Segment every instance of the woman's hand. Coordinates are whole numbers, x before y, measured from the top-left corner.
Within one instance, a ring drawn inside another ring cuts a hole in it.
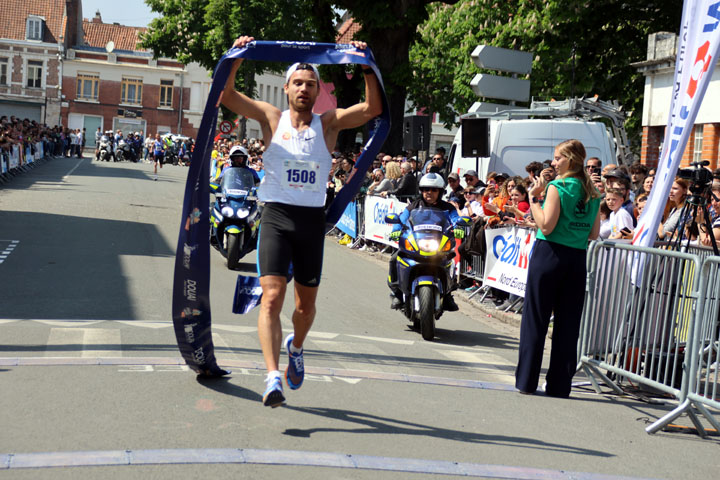
[[[529,192],[530,196],[535,197],[540,197],[544,194],[545,188],[548,183],[542,175],[536,177],[530,187]]]

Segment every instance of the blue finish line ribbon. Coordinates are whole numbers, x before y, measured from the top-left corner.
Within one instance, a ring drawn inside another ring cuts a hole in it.
[[[213,81],[196,140],[186,184],[175,262],[172,309],[173,324],[180,352],[189,367],[200,374],[218,376],[230,373],[217,366],[211,332],[209,230],[209,161],[213,146],[220,99],[235,59],[241,58],[253,60],[285,62],[304,62],[318,64],[361,64],[372,68],[379,82],[383,107],[382,114],[370,121],[371,134],[346,185],[339,192],[327,210],[327,224],[336,223],[361,186],[365,173],[382,146],[390,128],[390,116],[381,76],[370,49],[360,50],[350,45],[285,41],[255,41],[240,49],[233,48],[222,57],[215,69]]]

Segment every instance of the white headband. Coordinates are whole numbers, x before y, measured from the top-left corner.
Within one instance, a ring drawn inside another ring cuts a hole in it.
[[[290,66],[287,70],[285,80],[286,78],[286,84],[289,83],[290,78],[293,73],[297,70],[297,67],[302,63],[298,62]],[[318,81],[320,81],[319,73],[317,69],[314,65],[308,64],[312,69]]]

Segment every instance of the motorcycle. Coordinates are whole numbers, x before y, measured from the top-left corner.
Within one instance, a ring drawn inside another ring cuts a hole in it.
[[[131,151],[130,146],[125,140],[121,138],[118,142],[116,147],[115,158],[118,162],[126,160],[130,160],[131,156]]]
[[[419,330],[423,338],[429,342],[435,335],[435,323],[443,313],[443,297],[455,288],[453,259],[455,255],[453,230],[455,226],[468,226],[471,222],[468,217],[460,217],[454,226],[449,220],[445,212],[434,208],[419,208],[411,211],[407,224],[403,228],[398,244],[399,252],[397,259],[398,286],[403,295],[403,313],[412,323],[414,329]],[[399,216],[395,214],[385,216],[386,224],[401,224]]]
[[[100,140],[99,144],[98,153],[96,157],[96,161],[109,161],[113,155],[112,151],[112,147],[107,136],[103,135]]]
[[[211,183],[211,189],[215,190],[216,200],[211,207],[210,218],[211,222],[210,239],[211,243],[227,260],[228,269],[237,269],[240,259],[257,247],[257,239],[260,222],[254,179],[250,171],[246,168],[228,167],[224,172],[218,183]]]

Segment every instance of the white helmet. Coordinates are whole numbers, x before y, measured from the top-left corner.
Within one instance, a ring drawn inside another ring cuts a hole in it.
[[[419,183],[419,188],[435,188],[441,190],[445,188],[445,182],[442,176],[436,173],[426,173],[421,179]]]

